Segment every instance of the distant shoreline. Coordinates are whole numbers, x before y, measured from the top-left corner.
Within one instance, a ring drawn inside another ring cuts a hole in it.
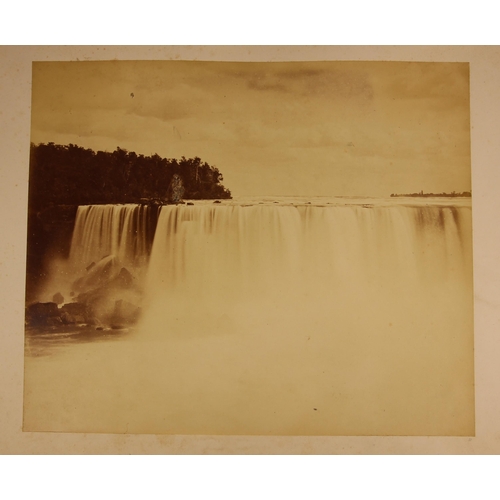
[[[391,194],[390,197],[471,197],[471,192],[467,191],[459,193],[454,192],[450,193],[425,193],[422,191],[418,193],[404,194]]]

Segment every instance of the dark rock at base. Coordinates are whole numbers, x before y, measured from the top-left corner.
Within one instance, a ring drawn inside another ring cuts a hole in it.
[[[87,308],[85,304],[76,302],[65,304],[64,304],[61,309],[61,315],[65,313],[70,316],[80,316],[85,317],[87,314]]]
[[[135,277],[127,268],[122,266],[119,260],[113,255],[108,255],[99,261],[73,284],[75,295],[71,304],[65,304],[61,310],[65,313],[61,318],[65,324],[81,323],[85,322],[88,325],[110,326],[115,322],[121,325],[123,323],[130,324],[136,321],[134,315],[138,317],[137,306],[127,303],[120,305],[117,299],[122,298],[135,302],[135,296],[140,300],[140,290]]]
[[[38,316],[42,317],[57,316],[59,315],[59,310],[55,302],[51,302],[43,303],[38,302],[28,306],[28,312],[35,317]]]
[[[216,204],[220,204],[222,202],[220,200],[216,200],[212,203]]]
[[[64,298],[62,294],[58,292],[53,296],[52,301],[55,303],[59,305],[63,303],[64,303]]]
[[[80,302],[71,302],[73,303],[64,304],[60,311],[60,315],[61,319],[64,324],[80,324],[84,323],[92,325],[96,323],[93,315],[92,308],[88,304]]]
[[[74,317],[67,312],[63,311],[60,316],[61,320],[63,324],[70,324],[75,323]]]
[[[186,205],[191,205],[191,206],[195,204],[191,202],[187,202]]]
[[[62,324],[70,325],[73,324],[90,324],[90,325],[94,324],[94,321],[92,317],[79,315],[71,315],[66,312],[62,312],[60,317]]]
[[[46,322],[46,326],[56,327],[57,326],[61,326],[63,323],[60,317],[59,316],[55,316],[53,317],[47,318]]]
[[[38,302],[28,306],[26,312],[26,321],[31,326],[52,326],[53,322],[58,322],[61,324],[60,312],[56,303],[52,302],[42,303]]]

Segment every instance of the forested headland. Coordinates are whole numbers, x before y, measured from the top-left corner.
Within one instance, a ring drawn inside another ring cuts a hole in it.
[[[112,152],[95,151],[71,144],[64,145],[48,144],[31,144],[28,210],[27,258],[27,301],[34,297],[37,287],[47,276],[49,260],[54,257],[67,258],[78,205],[131,203],[156,205],[183,202],[179,199],[231,199],[231,192],[222,185],[223,177],[219,170],[198,158],[165,159],[158,155],[146,156],[118,148]],[[155,218],[156,210],[151,210],[151,217]]]
[[[149,200],[167,201],[167,194],[172,178],[176,174],[181,178],[184,189],[184,199],[224,199],[231,198],[231,192],[222,185],[223,177],[218,169],[197,157],[193,158],[167,159],[156,154],[147,156],[128,151],[119,147],[113,152],[95,151],[74,145],[49,144],[31,144],[29,201],[30,209],[40,210],[50,204],[61,205],[139,203]]]

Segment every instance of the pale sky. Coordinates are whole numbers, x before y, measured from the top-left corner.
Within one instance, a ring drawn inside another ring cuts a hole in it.
[[[96,150],[113,151],[118,147],[141,154],[175,158],[197,156],[222,171],[224,184],[236,196],[388,196],[392,193],[470,191],[469,64],[450,63],[342,62],[232,63],[165,61],[125,61],[85,62],[41,62],[33,64],[32,142],[71,143]]]

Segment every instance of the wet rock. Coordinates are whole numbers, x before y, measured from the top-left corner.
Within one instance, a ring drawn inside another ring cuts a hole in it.
[[[195,204],[191,202],[187,202],[186,205],[190,205],[192,206]]]
[[[75,296],[73,298],[74,302],[69,307],[63,306],[63,311],[69,314],[62,317],[64,322],[73,323],[80,323],[84,322],[89,325],[104,325],[109,326],[113,322],[128,324],[135,322],[134,314],[138,317],[137,306],[128,304],[123,306],[117,305],[118,299],[134,302],[136,298],[140,301],[140,291],[135,277],[115,256],[109,255],[100,260],[87,272],[74,283]]]
[[[61,313],[60,317],[63,324],[71,324],[75,323],[75,321],[74,317],[67,312],[61,312]]]
[[[220,200],[216,200],[212,203],[216,204],[220,204],[222,202]]]
[[[85,304],[84,303],[72,302],[74,303],[69,303],[62,306],[61,310],[61,314],[66,313],[71,316],[81,316],[85,317],[87,314],[87,308]]]
[[[43,303],[38,302],[33,304],[29,305],[26,311],[26,319],[27,323],[31,326],[52,326],[53,322],[61,321],[59,308],[55,302],[51,302]],[[54,320],[55,317],[57,320]]]
[[[110,319],[110,324],[112,328],[120,328],[131,325],[136,323],[140,316],[141,308],[133,304],[122,299],[115,301],[115,307],[112,315]]]
[[[58,316],[53,316],[55,317],[51,317],[47,318],[46,322],[46,326],[54,327],[61,326],[63,323],[60,317]]]
[[[103,284],[107,282],[110,278],[112,273],[114,262],[114,256],[109,256],[102,259],[98,264],[94,265],[85,277],[81,278],[75,282],[74,286],[75,290],[85,288],[98,286]]]
[[[109,285],[111,286],[128,289],[128,288],[132,287],[134,283],[134,279],[131,273],[123,266],[120,271],[116,277],[109,281]]]
[[[130,271],[121,265],[119,261],[112,255],[104,258],[92,267],[87,273],[76,280],[73,284],[73,289],[81,295],[86,293],[95,291],[99,289],[119,288],[130,289],[134,284],[134,278]]]
[[[75,324],[84,323],[92,325],[95,324],[94,312],[90,304],[83,302],[73,302],[62,306],[60,315],[62,320],[64,324]]]

